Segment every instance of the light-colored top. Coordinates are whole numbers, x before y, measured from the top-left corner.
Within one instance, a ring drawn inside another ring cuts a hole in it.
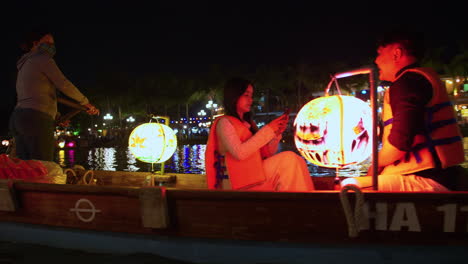
[[[36,50],[25,54],[18,60],[17,65],[18,72],[16,84],[17,98],[16,108],[28,108],[43,112],[55,119],[57,112],[57,101],[56,88],[67,96],[75,100],[82,105],[88,104],[89,100],[66,78],[56,64],[53,58],[46,52],[40,50]]]
[[[235,159],[241,160],[245,159],[267,144],[268,154],[262,153],[265,158],[270,156],[276,153],[278,148],[278,144],[282,136],[280,135],[276,136],[273,129],[267,125],[264,126],[256,133],[246,141],[242,143],[235,129],[228,118],[221,118],[217,124],[217,136],[219,144],[219,151],[221,155],[225,155],[228,151]],[[243,122],[246,127],[250,129],[250,124]]]

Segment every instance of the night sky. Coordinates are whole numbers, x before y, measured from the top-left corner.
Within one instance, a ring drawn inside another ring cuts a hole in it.
[[[133,0],[119,6],[113,1],[97,1],[91,5],[70,3],[63,6],[46,5],[50,3],[22,1],[8,9],[13,17],[2,17],[0,21],[5,29],[1,43],[4,56],[0,61],[0,85],[5,95],[1,110],[2,128],[6,128],[8,117],[15,103],[16,60],[22,54],[16,44],[21,32],[36,24],[47,25],[54,33],[57,49],[56,62],[66,75],[84,94],[102,72],[125,71],[134,73],[163,72],[176,72],[182,74],[195,74],[203,72],[209,66],[215,64],[228,66],[297,63],[316,64],[338,61],[359,65],[375,56],[375,38],[380,31],[400,25],[404,25],[425,32],[432,46],[454,46],[454,39],[468,39],[468,32],[466,10],[445,4],[441,7],[434,6],[421,8],[405,6],[405,2],[375,2],[379,7],[367,4],[342,6],[336,2],[318,5],[308,1],[279,1],[284,3],[255,4],[239,1],[220,1],[216,4],[200,4],[201,1],[194,1],[190,4],[182,3],[142,5]]]

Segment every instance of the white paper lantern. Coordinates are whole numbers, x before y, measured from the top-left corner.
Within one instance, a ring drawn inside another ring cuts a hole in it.
[[[164,162],[170,158],[176,150],[177,144],[177,139],[173,130],[166,125],[158,123],[145,123],[135,128],[131,133],[129,137],[129,148],[133,155],[140,161],[151,163],[159,163]]]
[[[295,134],[294,137],[296,147],[303,157],[312,163],[322,167],[337,168],[341,168],[352,164],[356,164],[363,161],[369,157],[372,151],[372,122],[371,109],[369,105],[356,97],[350,96],[335,95],[317,98],[307,103],[298,113],[294,123]]]

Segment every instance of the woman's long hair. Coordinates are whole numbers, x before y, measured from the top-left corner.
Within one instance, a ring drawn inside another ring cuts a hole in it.
[[[240,117],[237,112],[237,102],[240,97],[244,94],[250,84],[253,88],[254,86],[252,82],[248,80],[241,78],[236,77],[230,79],[225,83],[224,90],[224,94],[223,103],[226,115],[229,115],[238,118],[239,120],[248,122],[251,126],[250,131],[255,134],[258,130],[258,128],[253,120],[252,116],[252,112],[245,113],[243,117]]]

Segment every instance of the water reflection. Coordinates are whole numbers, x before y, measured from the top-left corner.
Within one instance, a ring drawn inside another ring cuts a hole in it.
[[[126,171],[139,171],[137,170],[141,169],[136,166],[137,160],[130,150],[129,147],[126,151],[127,162],[127,166]]]
[[[67,165],[69,164],[74,164],[76,163],[75,158],[75,149],[68,149],[66,150],[62,149],[58,151],[56,159],[58,164],[63,167],[69,166]]]
[[[135,157],[131,152],[128,147],[112,147],[108,148],[83,148],[59,150],[56,158],[59,164],[64,167],[70,167],[74,165],[81,165],[87,169],[96,170],[121,171],[159,171],[161,168],[161,164],[150,164],[139,161]],[[206,144],[198,144],[196,145],[186,145],[178,146],[173,156],[169,160],[164,163],[164,171],[170,173],[184,173],[205,174],[205,156]],[[336,169],[321,168],[308,162],[309,169],[312,175],[317,176],[332,176],[336,174]],[[348,176],[359,175],[360,171],[360,166],[356,166],[345,170],[341,170],[340,174],[344,173]],[[290,150],[294,150],[287,146],[282,146],[279,151]]]
[[[69,162],[66,161],[66,150],[58,150],[58,158],[56,159],[58,164],[63,167],[66,167],[68,163],[71,163],[71,158]],[[70,151],[72,150],[67,150]]]
[[[83,163],[84,168],[89,168],[95,170],[100,170],[115,171],[117,168],[117,159],[116,155],[117,151],[116,148],[96,148],[88,150],[88,154],[87,163]],[[128,160],[125,160],[125,163],[128,164]]]
[[[145,171],[160,170],[160,164],[151,165],[137,160],[130,151],[128,147],[112,147],[108,148],[81,148],[61,150],[57,151],[56,159],[59,164],[64,167],[70,167],[76,164],[81,165],[87,169],[96,170],[123,171]],[[204,169],[205,158],[204,154],[206,147],[205,143],[195,145],[184,145],[178,146],[173,156],[169,160],[164,163],[164,171],[170,173],[186,173],[205,174],[205,167]],[[371,161],[370,158],[359,164],[340,170],[319,167],[308,162],[310,174],[317,177],[338,175],[341,176],[358,176],[366,173]],[[296,152],[294,146],[280,144],[280,151],[290,150]],[[468,138],[464,138],[465,157],[468,157]],[[461,165],[468,169],[468,160]]]
[[[128,147],[111,147],[107,148],[90,148],[62,149],[57,152],[56,159],[59,164],[64,167],[70,167],[76,165],[81,165],[87,169],[96,170],[121,171],[157,171],[161,170],[161,164],[151,164],[142,162],[136,159]],[[204,166],[205,158],[204,156],[206,145],[186,145],[178,146],[172,158],[164,163],[164,171],[176,173],[199,173],[204,174],[205,170]]]

